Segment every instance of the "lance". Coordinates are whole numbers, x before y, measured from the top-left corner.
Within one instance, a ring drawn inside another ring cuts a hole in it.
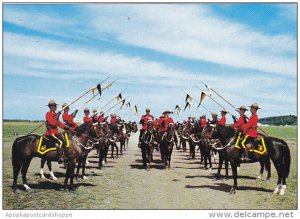
[[[227,103],[232,107],[233,107],[235,111],[237,111],[240,115],[240,113],[237,108],[223,97],[217,92],[212,88],[206,84],[202,82],[200,83],[202,83],[206,86],[208,90],[211,90],[216,94]],[[270,135],[261,128],[262,127],[257,126],[258,129],[262,131],[265,135],[269,136]],[[249,117],[245,115],[245,118],[249,120]],[[230,114],[232,115],[231,112]]]
[[[98,96],[99,92],[98,90],[98,93],[97,93],[83,104],[83,105],[80,106],[76,109],[78,110],[86,105],[97,96]],[[117,79],[113,81],[108,85],[110,86],[115,83],[118,79]],[[106,87],[102,88],[101,87],[101,91],[102,93],[105,89],[109,89]],[[100,97],[98,100],[99,100],[102,98]]]
[[[101,108],[102,110],[116,99],[116,97],[113,97],[111,100],[102,107]],[[120,92],[119,93],[119,94],[125,91],[127,88],[126,88]]]
[[[218,102],[213,98],[212,98],[210,94],[207,94],[204,92],[206,95],[207,96],[213,101],[217,104],[222,108],[227,111],[230,115],[235,116],[233,114],[226,110],[226,108]],[[199,86],[197,86],[201,91],[202,92],[203,92]]]
[[[59,111],[58,110],[58,114],[59,114],[65,109],[76,102],[77,101],[87,94],[92,90],[92,88],[90,89],[81,95],[77,98],[72,101],[72,102],[68,104]],[[27,134],[28,135],[32,134],[35,131],[46,123],[46,121],[44,121],[44,122],[37,126],[37,127]],[[104,82],[112,76],[110,76],[108,77],[101,82],[100,83],[100,84]]]
[[[194,105],[192,104],[193,107],[195,107],[193,108],[197,110],[197,112],[201,113],[198,108]],[[212,112],[202,105],[201,105],[203,108],[212,114]],[[189,93],[185,92],[185,93],[191,97],[193,98],[191,99],[194,99]]]
[[[106,113],[115,107],[123,101],[121,99],[121,101],[118,102],[104,112],[105,113]],[[125,100],[129,97],[129,96],[124,99],[123,100]]]

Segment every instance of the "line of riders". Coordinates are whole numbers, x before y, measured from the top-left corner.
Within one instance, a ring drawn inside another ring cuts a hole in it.
[[[199,121],[192,116],[189,117],[187,121],[183,121],[183,123],[174,123],[174,120],[170,117],[171,111],[165,110],[159,118],[155,119],[153,115],[150,114],[150,109],[146,108],[146,114],[142,116],[139,123],[143,126],[140,130],[139,141],[138,147],[141,148],[144,169],[148,169],[147,164],[148,162],[148,166],[153,158],[152,152],[154,147],[157,151],[161,149],[161,143],[168,129],[169,125],[173,125],[178,134],[180,141],[178,147],[178,138],[175,132],[173,137],[177,149],[179,149],[182,143],[185,151],[185,140],[189,137],[185,135],[192,135],[201,139],[202,131],[206,125],[215,124],[226,127],[226,114],[229,113],[225,110],[220,111],[222,116],[219,120],[217,113],[212,113],[212,120],[206,119],[206,115],[200,116]],[[238,119],[234,116],[232,116],[234,123],[228,126],[234,129],[236,133],[240,133],[244,135],[242,143],[243,149],[243,155],[240,159],[245,162],[250,162],[248,150],[253,149],[252,143],[258,136],[257,130],[258,122],[257,110],[260,109],[257,103],[254,103],[250,106],[251,116],[247,122],[245,113],[248,109],[244,106],[238,108],[240,115]],[[146,139],[152,134],[152,142]],[[194,130],[188,130],[190,126]],[[170,154],[168,160],[172,159]],[[170,153],[172,153],[172,148],[170,148]],[[190,155],[194,158],[196,155]],[[145,134],[149,132],[149,135]],[[163,161],[163,154],[162,159]]]
[[[66,141],[65,136],[58,132],[58,127],[65,130],[65,132],[71,132],[75,133],[79,131],[80,128],[74,120],[78,112],[77,108],[72,114],[69,114],[70,109],[67,105],[67,103],[63,103],[62,107],[64,111],[62,115],[63,122],[59,121],[60,113],[62,111],[56,112],[58,103],[57,105],[54,100],[50,100],[48,104],[49,110],[46,114],[46,126],[45,137],[52,140],[52,142],[57,143],[58,163],[61,164],[64,160],[64,153],[68,152],[65,150],[66,146]],[[137,126],[135,122],[126,122],[114,113],[110,114],[110,119],[108,122],[108,116],[104,117],[104,113],[105,112],[101,111],[98,116],[97,109],[93,109],[93,113],[90,117],[90,112],[88,108],[84,109],[83,125],[91,123],[98,123],[102,128],[105,123],[111,131],[109,137],[116,139],[110,143],[114,144],[112,147],[112,158],[113,156],[113,148],[116,147],[118,156],[118,148],[115,144],[118,138],[122,134],[124,136],[124,144],[119,147],[122,155],[122,149],[125,148],[125,140],[128,142],[130,136],[130,132],[137,132]],[[107,150],[104,158],[103,156],[100,162],[99,160],[99,165],[101,165],[103,157],[106,161]],[[119,131],[120,129],[122,133],[120,133]]]

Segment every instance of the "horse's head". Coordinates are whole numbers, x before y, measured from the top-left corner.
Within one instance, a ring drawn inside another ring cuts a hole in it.
[[[207,123],[202,130],[201,134],[201,138],[204,139],[208,139],[217,138],[217,125],[215,124]]]
[[[147,128],[149,131],[153,131],[153,121],[152,120],[148,120],[147,123]]]
[[[168,124],[167,133],[169,135],[174,136],[175,132],[175,127],[174,123],[170,123]]]

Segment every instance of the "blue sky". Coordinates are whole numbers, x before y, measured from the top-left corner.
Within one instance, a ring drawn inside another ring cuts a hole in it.
[[[296,4],[251,4],[246,4],[67,4],[63,5],[57,4],[4,4],[3,11],[3,88],[4,106],[3,119],[43,119],[48,108],[45,106],[51,98],[60,103],[69,102],[108,76],[121,78],[111,89],[103,93],[103,98],[90,103],[87,107],[100,109],[106,101],[117,95],[122,89],[127,88],[122,96],[130,96],[132,105],[137,105],[140,112],[139,117],[134,117],[131,109],[123,110],[119,113],[126,119],[137,120],[147,107],[151,108],[154,115],[158,116],[166,109],[173,109],[178,103],[183,109],[187,92],[194,98],[193,104],[197,107],[201,91],[196,86],[206,89],[199,81],[206,82],[238,107],[256,102],[261,106],[259,117],[296,114],[297,100],[297,49]],[[197,110],[193,108],[174,116],[177,121],[192,115],[198,116],[207,112],[201,107]],[[207,97],[202,104],[212,111],[221,111],[220,107]],[[71,107],[71,111],[90,98],[91,94]],[[213,94],[211,95],[229,110],[233,109]],[[82,117],[82,111],[77,116]]]

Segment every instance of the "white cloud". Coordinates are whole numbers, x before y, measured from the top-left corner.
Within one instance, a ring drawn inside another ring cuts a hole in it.
[[[218,18],[210,11],[202,5],[198,7],[190,5],[159,5],[115,5],[111,6],[101,5],[97,6],[93,5],[86,6],[90,10],[91,22],[91,28],[97,30],[99,35],[108,32],[113,33],[118,40],[132,45],[151,49],[173,55],[189,59],[200,60],[237,67],[250,68],[268,72],[272,72],[293,75],[296,73],[296,40],[294,36],[286,35],[280,35],[270,36],[256,31],[246,26],[236,23],[225,21]]]

